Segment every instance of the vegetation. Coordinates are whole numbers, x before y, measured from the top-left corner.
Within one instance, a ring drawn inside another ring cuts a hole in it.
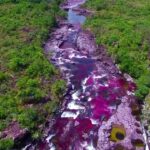
[[[0,141],[0,150],[8,150],[12,149],[13,145],[14,144],[12,139],[4,139]]]
[[[31,132],[34,138],[37,138],[39,134],[38,126],[43,123],[48,116],[53,112],[56,107],[58,103],[58,99],[57,94],[61,95],[64,89],[65,85],[64,81],[60,80],[59,72],[53,65],[48,62],[43,53],[42,43],[47,39],[49,31],[56,25],[56,17],[64,15],[63,14],[58,7],[61,1],[61,0],[4,0],[0,0],[0,66],[0,131],[3,131],[8,125],[11,121],[16,120],[20,123],[22,127],[28,128]],[[13,143],[9,140],[0,140],[0,149],[10,149]]]
[[[143,99],[147,95],[150,90],[150,32],[150,1],[140,0],[115,0],[117,1],[111,0],[88,0],[85,6],[95,12],[92,17],[89,17],[86,23],[86,27],[92,30],[95,34],[97,43],[100,44],[105,45],[108,50],[110,54],[116,61],[122,71],[130,74],[135,80],[137,84],[138,88],[135,94],[140,98],[138,99]]]

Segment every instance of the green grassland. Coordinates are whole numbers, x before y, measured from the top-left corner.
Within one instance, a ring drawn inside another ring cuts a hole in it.
[[[150,0],[88,0],[85,6],[93,12],[92,17],[89,17],[86,23],[86,27],[93,31],[96,37],[97,44],[105,45],[109,53],[116,61],[121,70],[130,74],[135,80],[137,84],[138,88],[136,94],[139,98],[139,99],[143,100],[150,90]]]
[[[18,121],[23,128],[28,128],[32,134],[32,138],[38,138],[40,134],[39,127],[51,114],[55,110],[65,86],[65,82],[61,78],[58,71],[52,64],[48,62],[43,53],[42,43],[48,38],[48,34],[52,29],[53,27],[57,26],[56,21],[56,17],[62,16],[65,14],[59,10],[59,5],[62,0],[53,0],[49,1],[43,0],[0,0],[0,131],[2,131],[8,126],[10,122],[14,121]],[[13,144],[12,140],[0,140],[0,149],[9,149]]]

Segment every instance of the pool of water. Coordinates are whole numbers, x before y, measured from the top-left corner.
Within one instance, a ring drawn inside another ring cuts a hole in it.
[[[69,9],[68,14],[68,22],[72,24],[84,24],[84,23],[86,19],[86,17],[82,15],[80,15],[75,11],[71,9]]]

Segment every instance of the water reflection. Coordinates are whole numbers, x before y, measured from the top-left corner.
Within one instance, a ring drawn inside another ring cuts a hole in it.
[[[77,14],[77,12],[76,12],[71,9],[69,9],[68,14],[68,22],[72,24],[83,24],[85,22],[86,18],[85,16]]]

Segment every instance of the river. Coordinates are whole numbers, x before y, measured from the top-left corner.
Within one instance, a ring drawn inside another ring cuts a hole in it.
[[[49,60],[58,67],[67,83],[67,91],[64,97],[64,99],[59,109],[51,120],[45,137],[42,144],[39,144],[37,149],[44,150],[118,150],[142,150],[146,149],[146,142],[143,135],[144,130],[141,124],[139,114],[140,116],[140,110],[134,93],[136,86],[132,79],[129,75],[121,73],[114,61],[109,56],[103,46],[96,45],[94,36],[88,31],[82,29],[82,26],[87,18],[81,13],[80,5],[84,3],[84,0],[68,0],[68,2],[61,7],[68,10],[68,20],[60,23],[59,27],[52,33],[45,46],[45,52],[48,57],[51,53]]]

